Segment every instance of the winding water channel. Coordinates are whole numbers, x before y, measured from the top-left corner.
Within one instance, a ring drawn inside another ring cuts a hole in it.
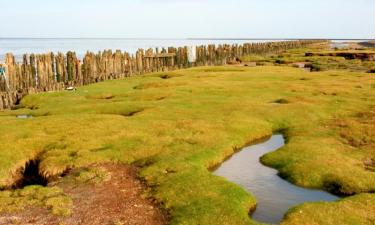
[[[305,202],[330,201],[334,201],[340,198],[324,191],[307,189],[296,186],[284,180],[277,175],[277,170],[267,167],[260,163],[260,157],[268,153],[276,150],[285,145],[285,141],[282,135],[273,135],[268,141],[250,146],[243,149],[225,162],[213,172],[216,175],[221,176],[241,186],[253,194],[256,198],[258,204],[256,210],[252,215],[253,219],[260,222],[276,224],[280,222],[289,208]]]

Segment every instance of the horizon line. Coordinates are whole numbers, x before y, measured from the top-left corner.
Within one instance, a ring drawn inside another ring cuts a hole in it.
[[[167,40],[375,40],[375,38],[263,38],[243,38],[239,37],[239,38],[231,37],[225,38],[227,37],[200,37],[190,38],[192,37],[186,38],[157,38],[153,37],[149,38],[141,37],[137,38],[133,37],[129,38],[130,37],[0,37],[0,39],[77,39],[98,40],[102,39],[113,40]]]

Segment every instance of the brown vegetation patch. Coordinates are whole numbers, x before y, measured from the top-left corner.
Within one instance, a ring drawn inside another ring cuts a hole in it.
[[[375,46],[375,41],[369,41],[367,42],[359,42],[358,45],[368,48],[374,48]]]
[[[375,54],[374,52],[368,52],[342,51],[344,52],[339,51],[335,51],[333,52],[309,52],[305,53],[305,56],[309,57],[312,56],[328,56],[339,57],[343,57],[348,60],[358,59],[363,60],[374,60]]]
[[[345,119],[335,119],[334,126],[338,128],[338,132],[344,143],[352,146],[358,148],[366,148],[370,149],[375,147],[375,111],[371,111],[367,112],[361,112],[357,114],[351,118]]]
[[[367,170],[375,172],[375,158],[371,158],[373,159],[368,159],[364,160],[363,164],[364,164],[365,169],[367,169]]]
[[[65,194],[73,200],[73,206],[71,215],[63,217],[59,217],[51,214],[47,209],[36,207],[30,207],[21,212],[7,213],[0,214],[0,224],[24,224],[47,225],[58,225],[62,224],[69,225],[104,225],[129,224],[144,225],[167,224],[167,217],[165,212],[159,208],[153,201],[142,196],[145,191],[145,186],[137,178],[137,168],[130,166],[122,165],[106,164],[89,167],[106,172],[104,176],[99,178],[96,176],[82,176],[82,169],[73,171],[66,177],[53,185],[63,188]]]

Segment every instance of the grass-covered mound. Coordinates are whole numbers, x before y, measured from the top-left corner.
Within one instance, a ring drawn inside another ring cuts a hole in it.
[[[346,224],[351,225],[366,224],[374,224],[375,218],[375,198],[374,194],[361,194],[356,196],[347,198],[340,201],[336,203],[306,203],[300,206],[290,209],[282,225],[319,224]],[[317,208],[320,210],[313,210]]]
[[[21,102],[24,108],[0,113],[0,186],[6,187],[12,184],[18,169],[31,159],[37,158],[40,162],[40,173],[49,178],[65,172],[67,168],[81,167],[100,162],[134,163],[142,167],[140,175],[151,188],[149,195],[161,202],[170,211],[172,224],[252,224],[248,214],[256,203],[255,198],[238,186],[211,174],[208,169],[218,164],[245,144],[283,129],[288,142],[285,147],[262,158],[263,162],[278,169],[283,177],[301,186],[324,189],[343,194],[352,194],[375,191],[375,174],[370,165],[374,162],[374,123],[375,77],[371,74],[359,72],[333,71],[310,73],[294,67],[266,67],[207,67],[155,74],[101,83],[79,88],[77,92],[46,93],[28,96]],[[319,213],[320,218],[349,218],[358,218],[366,211],[373,212],[373,204],[366,204],[375,197],[369,193],[350,201],[325,204],[320,203],[303,206],[303,211],[311,214]],[[298,220],[300,214],[290,213],[286,222]],[[0,205],[6,198],[8,203],[14,194],[1,194]],[[304,224],[316,224],[313,217],[303,217]],[[19,119],[15,115],[33,115],[33,118]],[[363,213],[347,214],[352,210],[359,210]]]

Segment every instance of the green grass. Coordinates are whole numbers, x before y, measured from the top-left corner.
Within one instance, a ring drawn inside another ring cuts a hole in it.
[[[50,209],[53,214],[59,216],[69,216],[71,213],[73,201],[70,198],[66,196],[60,188],[54,187],[49,188],[38,186],[28,186],[21,190],[11,191],[4,191],[0,192],[0,213],[7,212],[11,212],[15,211],[24,210],[26,206],[41,206]]]
[[[360,50],[349,49],[345,50],[331,50],[319,51],[319,53],[323,54],[327,54],[344,53],[359,53],[374,54],[375,52],[375,50],[370,48],[366,49]]]
[[[142,167],[140,175],[152,189],[148,194],[160,202],[171,212],[171,224],[255,224],[247,214],[256,204],[255,198],[240,187],[210,173],[209,168],[214,167],[247,143],[271,135],[274,131],[284,130],[288,142],[285,147],[262,158],[263,162],[278,169],[283,177],[299,185],[312,188],[323,188],[348,194],[375,192],[375,173],[367,169],[362,162],[374,156],[373,128],[368,118],[360,115],[370,113],[374,108],[375,77],[369,73],[341,71],[333,71],[309,73],[297,68],[268,66],[270,67],[206,67],[183,70],[170,73],[160,73],[95,84],[79,88],[77,92],[44,93],[27,96],[22,102],[23,109],[0,112],[0,187],[12,183],[12,175],[29,160],[39,154],[41,161],[41,170],[48,176],[58,175],[67,168],[88,166],[93,163],[108,162],[134,163]],[[373,205],[365,203],[375,197],[369,193],[352,201],[312,204],[303,211],[323,217],[360,220],[365,211],[373,210]],[[290,213],[285,223],[299,219],[299,214]],[[34,115],[29,119],[18,119],[14,116],[22,114]],[[361,213],[346,214],[351,210],[357,210],[358,204],[362,204]],[[304,222],[314,224],[314,218],[304,217]],[[342,213],[335,214],[333,209],[343,207]]]
[[[306,203],[301,206],[296,207],[290,210],[289,211],[282,225],[297,225],[304,224],[308,225],[329,224],[336,225],[334,224],[347,225],[359,225],[357,224],[369,225],[374,224],[375,218],[375,196],[368,194],[362,194],[357,196],[351,197],[340,201],[336,203]],[[321,210],[313,210],[318,207]]]
[[[310,49],[302,48],[300,49],[292,49],[285,52],[281,54],[257,55],[251,55],[242,57],[241,60],[245,62],[256,62],[260,65],[267,65],[290,66],[294,64],[292,63],[303,62],[307,63],[312,70],[313,71],[343,70],[363,72],[367,72],[372,70],[375,66],[375,61],[362,61],[358,59],[348,60],[343,57],[331,56],[305,56],[305,52],[313,52],[325,54],[345,52],[362,53],[375,53],[375,50],[370,49],[364,50],[349,50],[345,51],[339,50],[336,51],[332,50],[327,51],[327,50],[319,48],[315,49]]]

